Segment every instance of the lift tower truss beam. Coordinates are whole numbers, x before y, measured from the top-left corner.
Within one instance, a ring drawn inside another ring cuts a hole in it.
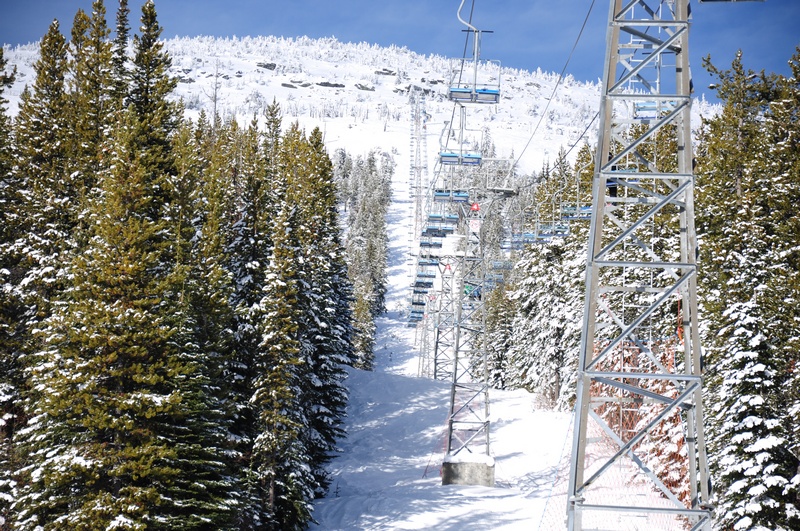
[[[694,218],[694,183],[690,129],[690,78],[688,48],[689,22],[688,0],[610,0],[607,44],[594,179],[586,278],[586,292],[579,365],[576,408],[567,509],[569,530],[605,528],[632,529],[644,520],[669,523],[662,528],[682,529],[686,521],[695,530],[710,528],[709,482],[703,424],[701,361],[697,310],[696,269],[697,245]],[[668,457],[681,463],[686,483],[667,482],[650,464],[644,450],[658,445],[680,433],[677,455]]]

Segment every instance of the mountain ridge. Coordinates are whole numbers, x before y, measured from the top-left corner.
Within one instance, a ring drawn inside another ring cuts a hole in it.
[[[202,109],[213,115],[214,109],[224,118],[234,116],[241,121],[249,121],[274,100],[280,104],[286,120],[297,121],[305,128],[329,128],[338,138],[360,124],[380,125],[389,134],[392,128],[402,129],[407,137],[409,116],[408,92],[413,86],[425,91],[430,130],[434,132],[452,117],[452,104],[446,97],[448,58],[436,55],[425,56],[398,46],[386,47],[365,43],[342,43],[333,37],[314,39],[307,37],[289,38],[265,36],[261,37],[175,37],[163,41],[172,59],[171,75],[180,80],[173,96],[184,101],[187,117],[196,118]],[[487,130],[497,147],[499,156],[512,158],[525,150],[535,129],[536,134],[520,162],[520,169],[525,172],[538,171],[545,161],[554,161],[559,148],[577,143],[595,113],[599,96],[599,85],[565,76],[552,101],[547,105],[559,76],[552,73],[503,68],[501,78],[502,102],[494,109],[474,105],[470,110],[470,130]],[[38,56],[38,43],[32,43],[7,49],[9,64],[18,67],[17,81],[7,92],[10,115],[16,115],[20,96],[26,84],[32,83],[35,75],[33,66]],[[389,148],[398,143],[393,135],[372,135],[373,147]],[[360,138],[355,134],[352,148],[357,148]],[[591,143],[597,134],[590,129],[588,139]]]

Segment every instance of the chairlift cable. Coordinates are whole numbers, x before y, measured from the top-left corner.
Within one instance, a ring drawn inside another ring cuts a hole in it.
[[[592,0],[578,35],[568,57],[562,70],[554,87],[550,97],[540,118],[530,137],[522,151],[512,165],[511,170],[515,167],[531,143],[542,122],[553,99],[563,79],[572,57],[585,29],[593,8],[595,4],[595,0]]]

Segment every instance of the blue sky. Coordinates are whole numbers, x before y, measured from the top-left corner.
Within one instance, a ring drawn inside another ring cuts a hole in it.
[[[463,27],[455,17],[460,0],[156,0],[156,6],[164,37],[207,35],[226,36],[265,35],[322,37],[335,35],[339,40],[405,46],[418,53],[460,57],[464,46]],[[702,69],[700,58],[709,54],[719,67],[728,67],[739,47],[743,50],[745,65],[751,69],[788,74],[787,62],[800,42],[800,0],[767,0],[763,2],[743,2],[702,4],[692,1],[694,18],[690,40],[691,60],[696,89],[711,96],[707,86],[713,79]],[[593,0],[476,0],[473,20],[478,29],[495,31],[483,37],[482,58],[500,60],[503,65],[530,70],[561,71]],[[66,35],[77,9],[91,10],[92,0],[0,0],[3,5],[0,20],[0,42],[13,45],[37,41],[43,36],[53,18],[58,18]],[[592,14],[567,71],[577,79],[596,81],[602,76],[609,0],[595,0]],[[143,0],[129,0],[132,26],[137,27]],[[113,27],[117,0],[106,0],[109,24]],[[472,1],[467,1],[464,14],[466,19]]]

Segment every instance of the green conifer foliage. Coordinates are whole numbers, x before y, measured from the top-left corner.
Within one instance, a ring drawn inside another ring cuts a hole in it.
[[[123,108],[126,104],[126,99],[128,95],[128,88],[130,81],[130,72],[128,68],[128,62],[129,16],[130,11],[127,0],[119,0],[119,5],[116,16],[115,35],[112,47],[112,78],[113,88],[110,96],[115,109]]]
[[[102,157],[101,149],[110,129],[111,119],[111,44],[108,39],[110,32],[106,24],[106,11],[102,0],[95,0],[92,5],[92,15],[90,19],[82,10],[76,16],[73,23],[71,49],[72,57],[69,102],[70,100],[71,156],[73,168],[81,172],[84,182],[80,188],[92,189],[95,175],[99,171]]]
[[[12,314],[17,321],[13,332],[15,348],[7,361],[21,370],[35,366],[33,354],[41,349],[41,340],[31,333],[47,318],[65,285],[69,256],[74,245],[73,230],[77,223],[77,205],[79,192],[73,185],[68,165],[67,138],[69,133],[66,114],[65,79],[67,68],[67,44],[59,29],[58,21],[54,21],[40,43],[40,59],[33,65],[36,75],[33,85],[23,91],[15,127],[14,174],[12,178],[19,202],[7,212],[14,215],[13,231],[16,239],[3,249],[5,258],[13,261],[9,290],[13,299]],[[20,391],[27,401],[32,390],[26,384]],[[26,404],[24,415],[29,416],[32,407]]]
[[[512,345],[513,318],[516,308],[514,303],[511,299],[505,285],[500,285],[491,291],[486,302],[486,326],[485,331],[487,355],[489,369],[489,382],[492,387],[499,389],[507,389],[512,372],[510,364],[510,353]]]
[[[118,526],[129,529],[207,529],[210,521],[215,528],[232,529],[232,485],[226,474],[224,431],[213,426],[220,416],[218,394],[213,388],[215,361],[204,355],[195,321],[196,309],[190,303],[200,298],[186,266],[175,261],[182,254],[174,249],[178,229],[173,216],[165,216],[173,206],[150,190],[173,190],[166,175],[154,176],[139,152],[131,148],[137,129],[137,118],[131,111],[117,132],[111,169],[102,175],[99,193],[92,203],[93,234],[85,251],[73,259],[74,285],[45,328],[46,346],[32,372],[32,384],[47,393],[39,394],[25,446],[33,462],[21,473],[27,487],[17,504],[20,529],[68,525],[82,530]]]
[[[13,160],[6,155],[11,136],[0,127],[1,200],[20,207],[4,209],[1,276],[14,289],[4,290],[2,342],[19,350],[1,362],[24,360],[27,381],[20,370],[3,373],[3,396],[18,397],[3,403],[4,413],[12,412],[23,388],[25,414],[4,416],[0,498],[14,502],[0,509],[16,529],[305,529],[314,497],[324,494],[329,482],[325,466],[335,453],[347,401],[345,365],[354,363],[352,314],[353,290],[344,257],[333,168],[318,128],[308,137],[295,125],[282,135],[280,108],[275,102],[266,109],[267,131],[259,134],[255,117],[248,128],[202,117],[196,128],[180,121],[183,108],[169,100],[176,81],[169,77],[170,58],[163,49],[153,1],[143,4],[141,33],[133,38],[133,60],[127,58],[127,1],[120,0],[115,40],[110,42],[103,1],[94,0],[91,16],[77,12],[69,47],[55,24],[44,38],[35,82],[22,96]],[[382,278],[366,298],[371,320],[384,307],[385,230],[364,263],[369,278]],[[392,164],[374,157],[369,161],[379,207],[368,219],[384,217]],[[0,54],[3,87],[8,82]]]
[[[21,392],[24,380],[19,361],[23,329],[22,325],[24,308],[13,288],[18,282],[21,271],[19,266],[20,254],[14,247],[14,243],[21,235],[19,228],[21,220],[19,209],[21,202],[18,177],[12,173],[13,156],[12,151],[11,125],[6,113],[6,102],[2,93],[15,80],[16,68],[8,72],[3,50],[0,46],[0,354],[0,431],[0,518],[8,519],[8,503],[16,497],[16,490],[10,475],[16,466],[15,449],[13,443],[16,432],[25,420],[21,399]]]
[[[2,92],[15,81],[16,67],[10,72],[6,72],[7,62],[2,48],[0,48],[0,285],[9,288],[0,290],[0,351],[7,353],[17,350],[12,345],[12,339],[16,334],[18,320],[18,303],[14,302],[10,287],[14,283],[12,270],[16,270],[18,257],[12,248],[14,242],[20,235],[17,228],[21,222],[19,208],[21,201],[18,176],[12,174],[13,159],[11,129],[11,123],[6,114],[6,102]],[[8,374],[8,370],[3,370],[2,374]]]
[[[183,500],[175,506],[185,528],[205,529],[212,521],[218,529],[234,528],[236,511],[241,508],[239,482],[230,455],[230,431],[233,420],[228,370],[233,349],[232,312],[229,301],[232,289],[231,275],[226,271],[225,239],[227,232],[225,224],[226,197],[219,189],[220,184],[216,175],[204,176],[200,146],[190,124],[184,123],[173,137],[173,152],[175,156],[177,174],[169,181],[175,196],[169,207],[176,252],[173,274],[180,277],[179,311],[181,358],[190,363],[196,373],[181,388],[187,408],[184,423],[174,427],[172,439],[183,452],[177,465],[184,472],[175,480],[176,492],[171,498]]]
[[[521,277],[514,295],[517,310],[513,325],[515,336],[510,354],[515,376],[512,381],[517,386],[525,388],[537,394],[544,403],[552,407],[568,408],[574,393],[572,386],[575,376],[580,335],[581,312],[580,295],[582,291],[573,264],[574,259],[566,242],[559,238],[549,242],[530,246],[525,250],[515,275]]]
[[[28,221],[27,229],[32,237],[41,239],[33,242],[39,249],[31,259],[40,262],[55,252],[66,240],[75,220],[71,208],[75,203],[76,193],[70,180],[67,159],[68,125],[66,108],[65,81],[67,66],[67,48],[65,39],[59,30],[58,22],[54,21],[40,43],[40,59],[34,65],[36,76],[33,87],[27,87],[22,95],[16,123],[16,156],[19,178],[27,200],[25,215]]]
[[[239,129],[234,120],[218,127],[215,134],[219,146],[216,151],[225,150],[229,155],[213,161],[211,167],[236,195],[232,198],[233,212],[229,219],[233,221],[226,250],[228,261],[227,267],[233,279],[233,291],[230,303],[234,312],[234,355],[229,369],[232,388],[233,415],[232,438],[237,443],[234,452],[237,458],[244,499],[242,510],[238,517],[240,529],[258,529],[269,521],[261,479],[253,465],[253,445],[259,434],[256,411],[250,400],[258,373],[256,363],[261,351],[262,336],[260,330],[263,315],[260,309],[267,272],[272,254],[272,231],[276,207],[272,201],[272,190],[281,189],[266,165],[260,149],[258,133],[253,124],[244,132]]]
[[[303,250],[302,269],[304,273],[305,298],[301,298],[305,313],[305,336],[310,348],[308,362],[312,375],[308,380],[308,392],[305,396],[309,428],[304,434],[308,438],[312,472],[317,482],[316,495],[325,495],[329,481],[324,465],[333,457],[337,439],[345,434],[341,426],[347,402],[344,367],[353,363],[351,312],[352,287],[348,278],[344,258],[344,250],[339,237],[339,224],[332,164],[324,148],[321,132],[317,127],[308,138],[300,141],[305,162],[300,172],[293,172],[295,176],[303,175],[300,180],[291,179],[287,199],[298,206],[298,215],[302,230],[299,234]],[[286,138],[293,137],[291,128]]]
[[[780,256],[783,260],[770,286],[773,293],[771,311],[782,318],[773,320],[772,336],[780,339],[783,363],[781,369],[787,373],[787,433],[787,448],[795,457],[800,458],[800,368],[800,334],[798,330],[800,303],[800,255],[797,243],[800,238],[800,219],[797,214],[797,205],[800,200],[800,47],[797,47],[789,62],[790,77],[780,76],[777,81],[775,101],[771,105],[766,122],[770,152],[767,162],[776,192],[771,199],[769,208],[774,230],[772,237],[781,248]],[[800,510],[800,465],[786,489],[787,493],[795,492],[796,497],[795,508]]]
[[[275,100],[265,109],[266,130],[264,134],[264,139],[263,146],[264,154],[271,171],[275,171],[275,164],[277,164],[281,137],[282,117],[280,107]]]
[[[312,492],[324,491],[326,484],[326,474],[321,464],[330,458],[326,455],[329,441],[339,434],[340,429],[336,413],[339,408],[334,405],[343,389],[337,389],[328,372],[333,369],[325,341],[328,333],[325,313],[332,310],[326,291],[326,281],[323,277],[328,266],[324,256],[320,256],[323,233],[314,232],[321,229],[321,208],[325,204],[316,187],[316,165],[312,148],[303,131],[294,122],[282,136],[279,155],[280,165],[279,182],[285,182],[286,193],[282,200],[291,205],[297,205],[297,236],[300,248],[296,267],[300,286],[297,296],[300,323],[300,348],[299,357],[302,363],[298,368],[300,387],[299,403],[304,415],[304,429],[301,434],[307,465],[313,469],[315,482],[309,485]],[[329,415],[335,419],[331,425]]]
[[[302,382],[301,335],[302,310],[298,300],[301,283],[297,269],[300,262],[301,249],[297,236],[297,220],[295,207],[283,204],[274,221],[274,246],[263,289],[263,296],[256,311],[260,313],[259,326],[261,341],[254,361],[256,374],[253,384],[253,394],[250,401],[255,410],[258,433],[254,441],[251,467],[257,478],[265,521],[255,527],[275,530],[290,529],[303,529],[310,516],[310,500],[313,494],[313,480],[309,476],[308,456],[300,434],[306,423],[300,395]]]
[[[178,124],[179,114],[179,106],[167,98],[177,85],[177,79],[170,77],[168,71],[172,61],[163,47],[163,42],[159,41],[162,29],[158,23],[153,0],[149,0],[142,6],[141,32],[133,38],[134,55],[131,73],[131,85],[129,91],[129,103],[133,108],[138,119],[137,132],[133,140],[137,148],[146,155],[145,164],[152,172],[165,174],[174,172],[173,163],[170,151],[170,136]]]
[[[25,471],[30,487],[19,501],[19,525],[21,529],[58,525],[89,529],[108,526],[119,517],[128,529],[144,529],[157,514],[154,507],[166,501],[161,486],[171,484],[179,472],[168,463],[177,459],[176,451],[163,436],[180,417],[182,396],[175,383],[191,374],[189,366],[178,357],[173,300],[177,288],[164,259],[167,223],[146,212],[159,211],[165,206],[148,193],[154,184],[140,158],[125,146],[136,125],[130,114],[118,132],[120,140],[115,146],[113,171],[103,177],[101,192],[94,205],[94,234],[85,252],[74,259],[75,278],[69,302],[61,305],[47,324],[47,343],[31,373],[34,387],[43,391],[37,399],[27,444],[33,463]]]
[[[355,353],[354,368],[371,371],[374,367],[374,359],[375,337],[376,328],[374,315],[372,309],[372,301],[374,290],[372,283],[368,277],[361,276],[356,278],[353,288],[354,301],[352,305],[352,313],[355,330],[353,336],[353,346]]]
[[[339,194],[349,211],[347,217],[348,232],[345,248],[348,277],[353,286],[353,342],[355,346],[353,366],[371,371],[374,360],[374,345],[375,319],[386,311],[386,267],[388,256],[388,240],[386,230],[386,215],[391,195],[391,181],[395,166],[390,155],[373,150],[365,157],[359,156],[354,160],[345,152],[337,153],[335,169],[336,179],[340,189]]]
[[[728,70],[717,69],[706,59],[705,66],[719,79],[718,94],[723,103],[722,112],[704,124],[698,160],[698,228],[701,238],[701,259],[700,293],[708,328],[706,340],[709,366],[708,391],[711,400],[709,440],[710,462],[718,500],[717,527],[793,529],[800,524],[797,471],[800,464],[792,436],[797,427],[791,415],[791,393],[784,393],[792,381],[791,355],[798,332],[792,302],[796,293],[795,249],[798,242],[794,219],[798,197],[797,174],[785,169],[793,165],[792,156],[771,143],[781,141],[783,125],[778,126],[767,118],[776,112],[791,125],[791,115],[782,115],[777,78],[745,70],[740,52]]]

